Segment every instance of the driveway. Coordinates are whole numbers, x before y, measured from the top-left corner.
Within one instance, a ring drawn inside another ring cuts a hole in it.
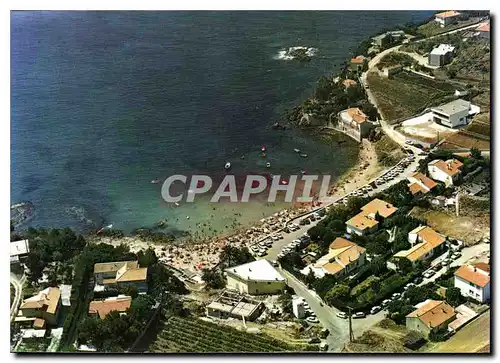
[[[349,339],[349,332],[348,319],[343,319],[336,316],[339,310],[324,303],[320,297],[312,290],[308,289],[306,285],[296,278],[286,270],[279,268],[279,270],[287,280],[287,285],[294,289],[295,293],[299,296],[305,299],[305,300],[316,315],[320,323],[323,327],[328,329],[330,333],[325,340],[329,346],[328,351],[335,352],[340,352]],[[352,319],[352,324],[354,336],[360,336],[366,330],[383,319],[385,316],[385,311],[381,311],[373,315],[367,315],[367,317],[362,319]]]

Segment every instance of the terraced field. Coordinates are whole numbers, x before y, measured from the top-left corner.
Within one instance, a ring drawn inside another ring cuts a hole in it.
[[[285,343],[262,334],[252,334],[240,331],[230,327],[215,324],[196,318],[183,318],[173,316],[165,324],[164,330],[160,332],[156,340],[150,348],[150,351],[156,353],[176,353],[183,352],[187,353],[236,352],[277,352],[296,351],[297,349]]]
[[[385,119],[390,122],[395,120],[409,117],[414,115],[428,107],[451,101],[456,87],[447,83],[434,80],[423,77],[410,73],[402,72],[396,75],[391,79],[385,78],[374,72],[368,73],[368,83],[380,109]]]

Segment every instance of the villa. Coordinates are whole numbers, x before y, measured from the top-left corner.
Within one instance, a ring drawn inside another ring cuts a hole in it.
[[[440,181],[444,183],[446,187],[453,186],[455,182],[459,179],[463,165],[463,163],[455,159],[452,159],[445,161],[437,159],[428,164],[428,172],[432,179]]]
[[[448,26],[448,25],[456,23],[461,16],[462,14],[456,11],[452,10],[451,11],[447,11],[436,14],[435,15],[435,21],[442,27]]]
[[[346,231],[350,234],[354,233],[358,235],[365,235],[377,230],[379,221],[389,217],[397,211],[397,208],[391,204],[379,199],[375,199],[370,202],[361,208],[361,212],[347,221],[346,224]]]

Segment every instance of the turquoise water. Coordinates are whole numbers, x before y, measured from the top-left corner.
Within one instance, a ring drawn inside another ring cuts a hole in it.
[[[71,227],[83,230],[110,224],[126,231],[143,226],[154,226],[159,219],[168,218],[166,232],[226,231],[261,218],[283,206],[260,203],[213,205],[204,200],[178,207],[166,204],[161,198],[159,185],[150,184],[150,180],[175,174],[220,173],[227,159],[233,163],[232,172],[239,175],[251,173],[297,174],[304,168],[310,173],[332,174],[334,180],[356,161],[357,145],[349,141],[340,145],[320,142],[317,138],[297,130],[275,131],[270,127],[284,112],[311,94],[316,80],[323,74],[333,74],[361,41],[381,28],[426,18],[430,12],[29,12],[13,12],[11,18],[11,202],[30,200],[35,206],[35,214],[22,226]],[[309,64],[276,59],[279,51],[287,47],[302,45],[319,49]],[[267,159],[273,166],[268,170],[258,151],[263,144],[268,147]],[[298,158],[294,148],[307,151],[309,158]]]

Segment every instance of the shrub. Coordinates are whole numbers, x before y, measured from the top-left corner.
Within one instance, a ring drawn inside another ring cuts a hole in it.
[[[408,348],[413,350],[417,349],[421,346],[422,346],[425,341],[425,340],[422,334],[416,331],[411,331],[405,335],[403,339],[403,342],[404,346]]]

